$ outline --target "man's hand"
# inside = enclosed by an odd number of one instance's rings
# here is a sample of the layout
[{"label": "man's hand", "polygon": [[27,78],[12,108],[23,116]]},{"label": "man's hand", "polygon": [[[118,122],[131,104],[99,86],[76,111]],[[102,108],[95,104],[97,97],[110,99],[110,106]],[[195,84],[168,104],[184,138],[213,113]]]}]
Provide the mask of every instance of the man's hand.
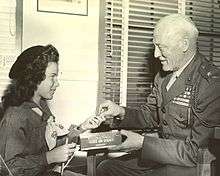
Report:
[{"label": "man's hand", "polygon": [[133,150],[137,150],[141,149],[143,144],[144,138],[145,137],[137,133],[130,131],[125,130],[121,130],[121,134],[127,137],[125,141],[122,144],[115,147],[109,148],[109,150],[118,150],[128,152]]},{"label": "man's hand", "polygon": [[105,101],[104,103],[100,104],[99,109],[98,115],[99,115],[106,118],[107,119],[111,119],[116,116],[123,116],[125,115],[125,111],[123,107],[121,107],[113,102],[109,100]]},{"label": "man's hand", "polygon": [[84,121],[80,126],[80,130],[84,131],[96,128],[104,121],[105,121],[105,120],[104,116],[93,116],[89,118]]}]

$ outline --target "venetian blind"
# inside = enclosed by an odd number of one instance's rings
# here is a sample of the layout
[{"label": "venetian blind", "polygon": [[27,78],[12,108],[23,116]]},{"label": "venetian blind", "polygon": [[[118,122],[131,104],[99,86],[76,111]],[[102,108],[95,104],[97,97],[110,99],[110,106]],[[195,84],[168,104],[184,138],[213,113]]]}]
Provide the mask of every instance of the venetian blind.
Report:
[{"label": "venetian blind", "polygon": [[121,63],[122,35],[122,2],[121,0],[109,1],[107,0],[105,3],[105,22],[104,20],[105,25],[104,34],[105,34],[104,41],[105,48],[104,49],[104,70],[103,75],[104,77],[101,88],[102,94],[103,92],[102,97],[106,99],[109,99],[117,103],[119,103],[120,99],[120,79]]},{"label": "venetian blind", "polygon": [[155,23],[162,17],[169,14],[178,12],[178,0],[112,0],[105,0],[105,29],[104,68],[102,86],[101,90],[103,94],[102,95],[105,99],[109,99],[119,104],[126,106],[138,106],[146,102],[146,98],[150,92],[152,82],[154,76],[153,69],[151,68],[153,57],[153,48],[152,37]]},{"label": "venetian blind", "polygon": [[154,61],[153,55],[153,49],[152,36],[155,23],[163,16],[173,13],[181,13],[190,16],[197,26],[199,30],[198,46],[200,51],[208,58],[212,59],[216,65],[220,67],[220,0],[105,0],[105,18],[104,57],[103,55],[104,62],[103,66],[104,68],[102,85],[101,86],[102,98],[111,100],[119,104],[126,106],[138,106],[146,102],[146,98],[150,91],[154,75],[154,71],[151,66],[152,61]]},{"label": "venetian blind", "polygon": [[212,60],[213,60],[214,64],[220,67],[220,1],[218,0],[186,0],[186,15],[190,16],[195,23],[199,30],[199,36],[198,45],[201,52],[202,53],[208,58]]},{"label": "venetian blind", "polygon": [[130,0],[128,8],[129,8],[128,19],[128,55],[127,92],[127,106],[138,106],[145,103],[147,97],[151,90],[151,84],[153,80],[154,76],[152,68],[153,52],[153,45],[152,41],[153,37],[153,30],[156,23],[160,18],[164,16],[169,14],[178,12],[178,1],[176,0]]},{"label": "venetian blind", "polygon": [[8,73],[10,68],[16,57],[17,49],[18,51],[17,40],[16,19],[16,9],[17,5],[16,0],[1,0],[0,7],[0,96],[1,98],[6,87],[9,82]]}]

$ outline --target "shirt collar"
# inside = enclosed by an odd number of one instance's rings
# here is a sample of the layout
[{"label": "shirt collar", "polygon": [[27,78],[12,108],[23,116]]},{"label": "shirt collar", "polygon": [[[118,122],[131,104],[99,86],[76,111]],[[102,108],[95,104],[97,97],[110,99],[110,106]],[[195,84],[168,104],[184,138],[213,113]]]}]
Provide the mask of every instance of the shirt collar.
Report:
[{"label": "shirt collar", "polygon": [[41,100],[40,104],[41,106],[40,108],[35,102],[31,101],[27,101],[23,103],[24,106],[30,108],[40,116],[41,116],[41,117],[43,121],[47,121],[51,115],[52,116],[53,116],[48,106],[46,101],[45,100]]},{"label": "shirt collar", "polygon": [[189,64],[193,59],[195,55],[195,54],[190,58],[192,59],[190,59],[186,62],[184,66],[177,70],[178,71],[173,72],[173,76],[174,74],[177,79],[183,71]]}]

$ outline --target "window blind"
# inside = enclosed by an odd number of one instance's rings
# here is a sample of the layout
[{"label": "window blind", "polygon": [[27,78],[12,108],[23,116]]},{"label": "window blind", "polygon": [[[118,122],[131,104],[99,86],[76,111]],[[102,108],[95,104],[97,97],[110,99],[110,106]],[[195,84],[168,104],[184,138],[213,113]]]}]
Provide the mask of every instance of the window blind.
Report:
[{"label": "window blind", "polygon": [[214,64],[220,67],[220,0],[105,0],[104,10],[105,22],[105,35],[104,39],[105,51],[103,58],[104,62],[103,67],[104,68],[102,85],[101,86],[102,98],[111,100],[121,105],[135,107],[146,102],[146,98],[150,92],[153,79],[155,73],[152,65],[154,65],[153,48],[152,38],[154,26],[159,19],[164,16],[173,13],[181,13],[190,16],[197,26],[199,30],[199,34],[198,45],[200,52],[204,54],[207,58],[213,60]]},{"label": "window blind", "polygon": [[199,35],[198,46],[200,51],[208,58],[212,60],[213,60],[214,64],[220,67],[220,1],[218,0],[186,0],[186,15],[190,16],[195,23],[199,30]]},{"label": "window blind", "polygon": [[16,23],[16,19],[20,19],[21,18],[17,18],[16,14],[17,4],[16,0],[1,0],[0,9],[0,97],[2,97],[4,91],[9,82],[8,73],[11,66],[15,60],[18,49],[20,46],[18,48],[18,23]]},{"label": "window blind", "polygon": [[178,1],[176,0],[130,0],[129,3],[128,33],[128,64],[127,71],[128,69],[127,86],[127,106],[131,106],[135,107],[145,103],[147,97],[151,90],[151,85],[153,81],[154,76],[153,71],[151,67],[154,59],[153,56],[153,45],[152,41],[153,37],[153,30],[156,23],[160,18],[164,16],[169,14],[178,12]]},{"label": "window blind", "polygon": [[151,67],[153,58],[153,44],[152,42],[154,25],[160,18],[168,14],[178,12],[178,0],[128,0],[105,0],[105,15],[104,46],[105,44],[104,53],[104,66],[103,79],[101,89],[103,98],[108,99],[125,106],[138,106],[146,102],[146,98],[150,91],[154,75],[153,70]]},{"label": "window blind", "polygon": [[122,39],[122,0],[106,0],[105,5],[105,28],[104,32],[105,36],[105,42],[104,40],[105,45],[104,52],[105,50],[104,57],[104,76],[102,88],[103,96],[105,99],[109,99],[117,103],[119,103],[120,99],[120,83],[121,61]]}]

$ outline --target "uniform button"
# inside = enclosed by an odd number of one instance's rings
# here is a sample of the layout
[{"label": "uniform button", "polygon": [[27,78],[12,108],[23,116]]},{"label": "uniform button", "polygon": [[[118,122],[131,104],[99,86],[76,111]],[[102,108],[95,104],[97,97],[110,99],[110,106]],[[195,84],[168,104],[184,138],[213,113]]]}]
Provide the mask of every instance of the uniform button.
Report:
[{"label": "uniform button", "polygon": [[181,113],[180,112],[179,116],[182,120],[183,117],[183,114]]},{"label": "uniform button", "polygon": [[163,123],[166,127],[168,124],[166,120],[163,120]]},{"label": "uniform button", "polygon": [[207,76],[211,76],[211,73],[210,70],[207,74]]},{"label": "uniform button", "polygon": [[170,134],[165,133],[164,135],[163,133],[163,137],[166,139],[169,139],[170,135]]},{"label": "uniform button", "polygon": [[164,114],[166,111],[165,107],[162,107],[161,110]]},{"label": "uniform button", "polygon": [[166,134],[166,139],[169,139],[170,137],[170,135],[168,134]]}]

